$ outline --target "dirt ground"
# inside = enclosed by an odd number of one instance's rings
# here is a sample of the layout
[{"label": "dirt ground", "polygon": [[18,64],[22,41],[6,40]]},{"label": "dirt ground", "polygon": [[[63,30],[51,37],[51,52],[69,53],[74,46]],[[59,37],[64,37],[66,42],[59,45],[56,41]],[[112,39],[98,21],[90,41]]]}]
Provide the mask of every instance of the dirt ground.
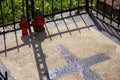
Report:
[{"label": "dirt ground", "polygon": [[[50,70],[68,63],[62,57],[62,56],[58,54],[58,52],[54,49],[56,45],[62,45],[75,55],[77,57],[80,59],[88,58],[88,57],[101,53],[105,54],[111,58],[107,60],[97,64],[90,66],[90,69],[98,75],[99,75],[102,80],[120,80],[120,45],[119,45],[108,38],[98,31],[93,28],[95,27],[87,28],[83,28],[79,30],[76,28],[75,24],[70,24],[69,26],[68,24],[69,30],[69,32],[66,27],[67,26],[63,26],[59,27],[59,31],[62,33],[58,33],[58,32],[57,28],[48,28],[51,35],[54,34],[56,35],[51,36],[51,40],[49,36],[42,44],[41,44],[44,55],[45,53],[46,59],[46,63],[49,71]],[[19,48],[19,53],[16,48],[7,52],[7,57],[5,57],[5,54],[0,54],[0,59],[10,72],[11,74],[15,79],[16,80],[39,80],[39,79],[36,62],[35,59],[34,51],[31,44],[30,43],[31,47],[30,47],[27,45],[20,47]],[[73,73],[68,74],[57,79],[55,80],[84,80],[79,73],[75,72],[71,72]],[[15,39],[12,39],[7,42],[7,49],[12,47],[15,46],[16,46],[15,41]],[[82,22],[77,22],[77,25],[79,25],[79,28],[83,27],[86,25]],[[23,44],[23,43],[20,38],[18,41],[19,45]],[[4,49],[4,46],[0,46],[0,51]]]}]

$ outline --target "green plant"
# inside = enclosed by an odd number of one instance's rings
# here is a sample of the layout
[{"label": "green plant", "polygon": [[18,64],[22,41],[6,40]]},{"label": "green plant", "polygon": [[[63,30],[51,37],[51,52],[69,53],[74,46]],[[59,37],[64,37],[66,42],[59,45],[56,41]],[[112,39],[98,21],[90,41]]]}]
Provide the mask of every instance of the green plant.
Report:
[{"label": "green plant", "polygon": [[89,5],[95,7],[97,6],[97,1],[99,0],[90,0]]},{"label": "green plant", "polygon": [[[25,14],[26,16],[26,0],[1,0],[2,12],[1,14],[1,8],[0,11],[0,25],[2,25],[2,17],[3,15],[4,23],[5,24],[12,23],[13,21],[17,22],[18,21],[18,17],[22,14]],[[44,0],[44,6],[42,0],[34,0],[35,3],[34,4],[36,9],[37,7],[40,8],[40,9],[43,14],[43,10],[44,8],[44,12],[45,16],[47,14],[51,14],[55,12],[57,12],[61,10],[61,1],[62,1],[62,10],[65,10],[70,8],[70,0],[58,0],[53,0],[53,7],[52,4],[52,0]],[[71,8],[76,7],[78,7],[78,0],[71,0],[72,1],[71,4]],[[31,4],[30,0],[28,0],[29,10],[28,9],[30,17],[31,19]],[[80,0],[79,5],[81,6],[85,5],[85,0]],[[51,17],[50,15],[49,17]]]},{"label": "green plant", "polygon": [[114,20],[118,20],[118,17],[120,16],[118,16],[113,13],[112,16],[113,21]]},{"label": "green plant", "polygon": [[[18,16],[22,14],[23,14],[22,0],[3,0],[1,3],[2,11],[2,13],[0,13],[3,17],[4,21],[3,20],[4,24],[12,23],[10,22],[16,21],[14,22],[18,21]],[[0,22],[1,20],[0,24],[2,24],[2,18],[0,18]],[[13,3],[11,2],[13,1]],[[14,18],[13,16],[14,14]]]}]

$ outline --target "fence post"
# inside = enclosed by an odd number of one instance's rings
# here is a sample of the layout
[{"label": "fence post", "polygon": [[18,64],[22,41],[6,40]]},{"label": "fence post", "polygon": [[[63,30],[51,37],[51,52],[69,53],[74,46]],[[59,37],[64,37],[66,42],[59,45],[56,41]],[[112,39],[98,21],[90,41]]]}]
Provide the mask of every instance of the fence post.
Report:
[{"label": "fence post", "polygon": [[[29,2],[30,1],[26,0],[26,9],[27,21],[30,22],[30,18],[29,11]],[[32,32],[30,26],[29,27],[29,32],[31,35]]]},{"label": "fence post", "polygon": [[89,0],[85,0],[85,4],[86,2],[85,7],[86,11],[89,12]]},{"label": "fence post", "polygon": [[120,26],[120,0],[119,2],[119,11],[118,22],[118,29]]},{"label": "fence post", "polygon": [[34,4],[34,0],[31,0],[31,7],[32,19],[34,16],[34,8],[35,10]]}]

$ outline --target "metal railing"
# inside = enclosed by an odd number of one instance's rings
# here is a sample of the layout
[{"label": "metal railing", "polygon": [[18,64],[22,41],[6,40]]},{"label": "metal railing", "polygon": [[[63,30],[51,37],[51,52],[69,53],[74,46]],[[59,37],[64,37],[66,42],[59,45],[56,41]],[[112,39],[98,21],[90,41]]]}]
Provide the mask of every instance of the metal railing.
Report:
[{"label": "metal railing", "polygon": [[[68,16],[71,16],[73,10],[74,11],[77,13],[79,13],[81,9],[87,10],[86,11],[94,16],[102,22],[108,25],[108,28],[110,28],[114,29],[117,33],[120,32],[120,4],[119,2],[116,8],[115,4],[115,0],[111,0],[113,1],[110,3],[106,1],[108,0],[0,0],[0,35],[3,35],[5,49],[6,51],[6,33],[9,33],[14,32],[16,40],[16,44],[18,47],[18,44],[17,31],[20,30],[19,26],[16,24],[20,22],[19,20],[19,16],[22,14],[26,15],[29,23],[32,18],[33,18],[34,14],[35,8],[39,8],[42,14],[45,18],[53,18],[50,20],[46,21],[46,23],[52,21],[58,20],[60,19],[64,19],[63,14],[64,12],[68,12],[70,15]],[[54,19],[54,17],[56,14],[60,14],[61,17],[58,19]],[[29,32],[31,32],[31,28],[29,26]],[[19,48],[17,48],[18,50],[19,52]]]},{"label": "metal railing", "polygon": [[[22,13],[23,14],[26,16],[27,16],[27,20],[30,24],[30,20],[33,18],[34,14],[35,8],[39,8],[42,14],[45,18],[52,18],[49,20],[45,22],[48,23],[53,21],[54,22],[57,20],[63,19],[63,20],[65,24],[66,25],[65,21],[64,21],[65,17],[63,17],[63,13],[66,12],[70,13],[69,14],[69,17],[73,17],[72,15],[72,11],[75,11],[76,13],[80,13],[80,10],[83,9],[91,15],[96,16],[93,18],[97,19],[95,18],[99,19],[104,25],[104,23],[107,24],[108,28],[111,29],[115,30],[116,33],[120,32],[120,2],[119,4],[116,8],[114,2],[116,1],[112,0],[112,1],[109,5],[106,1],[108,0],[0,0],[0,37],[3,36],[3,42],[4,50],[0,51],[0,53],[5,53],[5,56],[7,56],[7,51],[9,51],[15,49],[19,52],[19,48],[27,44],[23,44],[19,45],[18,42],[18,36],[17,31],[21,29],[19,28],[18,24],[20,21],[19,22],[19,17]],[[48,80],[50,80],[48,74],[47,66],[46,64],[44,55],[41,53],[39,52],[42,51],[41,43],[34,43],[31,42],[32,45],[34,50],[35,56],[36,61],[39,75],[40,79],[41,80],[43,80],[44,75],[46,75],[47,79]],[[12,31],[15,35],[15,38],[16,46],[15,46],[11,48],[7,48],[7,42],[6,38],[7,33],[12,33]],[[57,19],[53,17],[57,14],[60,14],[60,18],[58,19]],[[42,64],[44,67],[44,69],[40,68],[40,64]],[[31,29],[29,25],[29,31],[31,34]],[[55,22],[56,27],[59,33],[59,30]],[[42,58],[39,57],[38,54],[42,56]],[[40,47],[35,47],[36,44]],[[44,73],[40,71],[43,70],[44,72]],[[120,35],[120,34],[117,36],[118,38]],[[67,26],[68,31],[69,33],[69,30]],[[48,30],[47,28],[46,26],[46,30]],[[85,22],[84,19],[83,21]],[[87,24],[86,26],[88,27]],[[60,35],[61,37],[61,32]],[[120,37],[119,40],[120,42]],[[74,19],[73,20],[74,22]],[[77,28],[77,25],[76,26]],[[49,35],[49,32],[48,33]],[[41,60],[41,63],[40,61]],[[45,63],[42,63],[43,62]]]},{"label": "metal railing", "polygon": [[[73,10],[78,10],[79,12],[79,8],[84,7],[85,7],[85,1],[83,0],[0,0],[0,27],[4,28],[10,26],[12,27],[12,30],[7,30],[7,31],[3,29],[0,33],[1,34],[11,32],[12,32],[20,29],[14,25],[17,23],[19,23],[19,17],[22,13],[23,14],[27,16],[27,20],[30,21],[30,19],[32,19],[34,14],[35,8],[40,8],[40,10],[44,17],[51,17],[53,18],[55,14],[61,13],[61,17],[62,15],[62,13],[69,11],[70,13],[70,15]],[[14,28],[12,26],[13,24]]]},{"label": "metal railing", "polygon": [[[86,4],[84,0],[0,0],[0,36],[4,37],[1,39],[3,39],[5,55],[8,55],[6,54],[7,48],[7,40],[6,38],[8,33],[14,33],[15,35],[16,46],[17,46],[16,48],[19,53],[18,37],[18,35],[17,31],[20,30],[18,23],[21,21],[19,19],[21,14],[23,14],[27,17],[27,21],[30,22],[31,18],[32,19],[34,15],[35,8],[39,8],[42,14],[45,18],[53,18],[49,20],[45,22],[47,23],[53,21],[55,21],[54,17],[56,14],[60,14],[61,18],[60,18],[57,20],[64,19],[63,15],[61,15],[65,12],[68,12],[71,16],[72,12],[72,11],[76,11],[76,13],[79,13],[80,9],[86,8],[85,7]],[[31,29],[29,26],[29,33],[31,33]]]},{"label": "metal railing", "polygon": [[[69,11],[70,15],[73,10],[77,10],[78,13],[80,9],[81,8],[85,8],[88,12],[96,11],[96,14],[97,18],[101,19],[104,23],[105,22],[105,18],[108,18],[110,20],[108,24],[112,26],[116,26],[113,23],[115,22],[117,24],[116,31],[119,28],[120,24],[120,2],[116,2],[115,0],[112,0],[112,2],[108,2],[107,0],[1,0],[0,3],[0,28],[3,28],[0,33],[1,34],[16,31],[20,29],[14,24],[19,23],[19,16],[22,14],[26,15],[29,22],[33,17],[34,13],[36,7],[40,8],[41,11],[44,17],[49,17],[53,18],[55,14],[59,14],[60,13],[62,17],[62,13]],[[9,25],[11,29],[12,30],[6,30],[6,29]],[[102,18],[99,18],[98,15],[99,14],[101,14]]]},{"label": "metal railing", "polygon": [[94,13],[92,14],[102,22],[105,23],[112,28],[115,28],[113,29],[120,32],[120,28],[119,30],[120,26],[120,1],[118,0],[89,0],[89,11],[92,13]]}]

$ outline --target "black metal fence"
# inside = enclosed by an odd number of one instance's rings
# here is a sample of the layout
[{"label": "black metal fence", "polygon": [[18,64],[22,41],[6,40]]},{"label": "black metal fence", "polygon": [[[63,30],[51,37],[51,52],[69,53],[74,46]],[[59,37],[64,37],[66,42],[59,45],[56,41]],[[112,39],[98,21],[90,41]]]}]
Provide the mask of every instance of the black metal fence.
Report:
[{"label": "black metal fence", "polygon": [[[60,19],[63,19],[62,13],[67,12],[71,15],[73,10],[75,13],[79,13],[81,10],[85,10],[89,13],[91,13],[98,19],[102,22],[107,24],[109,27],[107,28],[113,28],[115,31],[120,32],[120,4],[119,0],[116,2],[118,0],[109,0],[112,2],[108,2],[108,0],[0,0],[0,35],[3,35],[4,37],[4,46],[5,44],[6,45],[6,38],[6,33],[14,32],[15,34],[16,42],[18,47],[17,33],[18,29],[19,31],[20,29],[17,23],[19,23],[19,18],[21,14],[23,14],[27,16],[28,23],[32,19],[34,14],[35,8],[39,8],[43,16],[47,18],[53,18],[50,20],[46,21],[46,23],[51,21],[55,20],[54,17],[56,14],[60,14],[61,15]],[[29,27],[29,32],[31,32],[31,30]],[[6,50],[6,46],[4,47]],[[19,52],[19,49],[18,50]]]},{"label": "black metal fence", "polygon": [[[26,15],[29,22],[31,20],[34,14],[35,8],[39,8],[45,18],[46,17],[53,18],[55,14],[56,14],[60,13],[62,17],[62,13],[69,11],[70,15],[73,10],[76,10],[76,13],[79,13],[80,9],[86,8],[85,9],[90,12],[91,12],[95,11],[96,13],[97,14],[93,14],[102,21],[104,22],[106,21],[105,19],[107,18],[109,21],[106,22],[108,24],[115,27],[116,30],[119,29],[120,23],[120,1],[110,0],[0,0],[0,34],[2,34],[19,30],[19,27],[15,24],[19,22],[19,16],[22,14]],[[103,17],[99,17],[99,13],[101,16]],[[115,22],[118,25],[114,25]]]},{"label": "black metal fence", "polygon": [[[69,11],[70,13],[70,15],[73,10],[78,10],[75,12],[79,11],[79,8],[83,7],[81,8],[85,7],[85,1],[83,0],[0,0],[0,26],[1,30],[0,34],[2,34],[15,31],[20,29],[18,28],[20,27],[16,26],[16,23],[20,22],[19,21],[19,16],[22,14],[26,15],[29,22],[31,20],[34,14],[35,8],[40,8],[40,10],[44,17],[48,17],[51,18],[51,17],[53,18],[55,14],[61,13],[61,17],[62,15],[62,13]],[[8,30],[4,28],[7,28],[8,27],[8,25],[10,29]]]},{"label": "black metal fence", "polygon": [[118,0],[89,0],[89,4],[90,2],[89,7],[89,11],[92,13],[94,13],[92,14],[102,22],[107,24],[107,25],[115,30],[120,32],[120,28],[119,30],[120,26],[120,1]]}]

